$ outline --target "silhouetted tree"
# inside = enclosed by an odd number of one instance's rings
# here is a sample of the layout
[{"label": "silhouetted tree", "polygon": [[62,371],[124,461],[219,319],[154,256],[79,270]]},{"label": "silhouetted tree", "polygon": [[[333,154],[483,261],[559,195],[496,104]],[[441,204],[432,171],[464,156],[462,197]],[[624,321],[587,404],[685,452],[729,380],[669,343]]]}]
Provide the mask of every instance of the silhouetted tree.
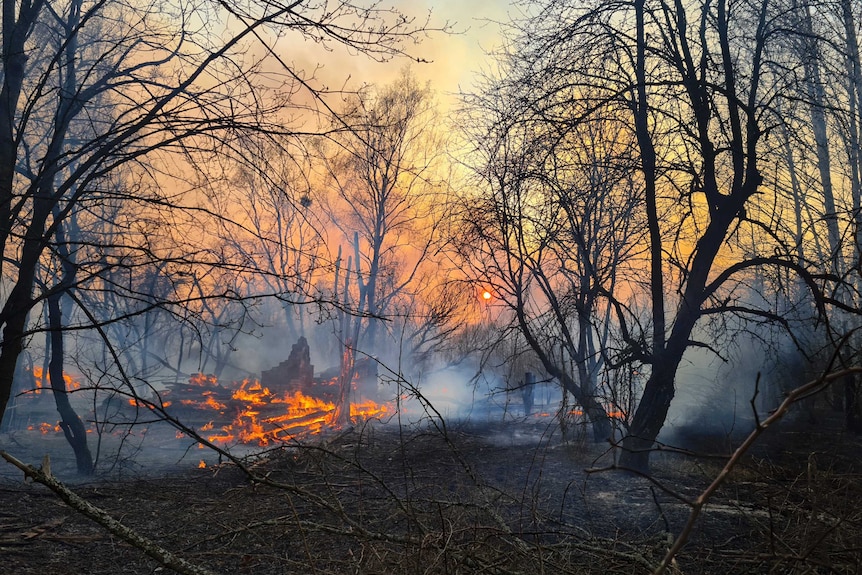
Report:
[{"label": "silhouetted tree", "polygon": [[[805,93],[816,94],[815,68],[809,68],[808,83],[786,71],[799,68],[791,49],[800,29],[787,26],[787,3],[769,0],[736,3],[716,2],[560,2],[553,0],[532,5],[525,18],[513,24],[512,45],[507,51],[519,64],[505,70],[504,82],[524,87],[510,116],[497,122],[517,126],[523,115],[540,117],[555,127],[560,139],[583,126],[614,120],[636,150],[628,156],[641,199],[632,215],[643,239],[642,277],[647,314],[634,313],[640,293],[609,295],[614,324],[626,347],[621,356],[648,367],[648,376],[623,444],[620,465],[646,470],[650,451],[664,424],[676,389],[676,373],[685,353],[694,346],[718,351],[715,341],[697,340],[698,327],[725,314],[787,325],[787,321],[768,303],[745,300],[753,278],[765,270],[788,272],[820,296],[820,286],[812,278],[831,269],[827,261],[799,260],[794,242],[779,234],[772,180],[775,175],[762,167],[772,159],[777,145],[766,136],[781,122],[780,112]],[[522,207],[524,173],[539,179],[555,172],[544,166],[532,171],[519,168],[520,153],[514,158],[493,158],[499,162],[501,200]],[[513,255],[505,268],[516,270],[513,295],[527,294],[535,273],[527,267],[543,244],[522,242],[524,248],[503,250]],[[518,233],[553,221],[553,213],[519,208],[510,211],[522,220],[506,219],[508,237],[518,238]],[[527,130],[517,143],[527,149],[536,139]],[[817,313],[826,313],[821,297]],[[833,297],[829,302],[850,309]],[[638,285],[633,277],[626,286]]]},{"label": "silhouetted tree", "polygon": [[466,108],[462,126],[466,126],[472,167],[478,177],[477,190],[468,189],[462,196],[463,243],[462,254],[476,274],[475,282],[492,286],[496,307],[504,307],[547,373],[558,379],[583,407],[593,426],[595,440],[607,440],[611,431],[607,411],[611,409],[608,390],[599,389],[598,380],[609,358],[610,314],[620,278],[632,279],[631,259],[643,250],[636,206],[641,200],[638,180],[632,171],[634,141],[621,119],[611,114],[578,124],[568,119],[578,114],[578,104],[569,93],[525,75],[519,50],[507,53],[500,78],[489,78],[477,93],[466,97]]},{"label": "silhouetted tree", "polygon": [[[419,280],[442,241],[438,223],[445,216],[442,202],[444,187],[440,174],[443,146],[435,124],[437,118],[430,86],[419,84],[411,72],[406,69],[391,85],[365,92],[347,100],[337,121],[350,127],[333,135],[328,150],[324,150],[327,180],[334,199],[325,202],[330,206],[332,223],[343,233],[349,245],[347,263],[337,258],[345,284],[338,286],[345,308],[342,312],[338,338],[353,351],[343,353],[342,357],[353,358],[357,349],[368,355],[377,355],[382,347],[394,350],[392,333],[382,332],[388,316],[411,313],[411,304],[420,288]],[[353,369],[348,364],[343,378],[348,384]],[[353,315],[345,325],[346,311]]]}]

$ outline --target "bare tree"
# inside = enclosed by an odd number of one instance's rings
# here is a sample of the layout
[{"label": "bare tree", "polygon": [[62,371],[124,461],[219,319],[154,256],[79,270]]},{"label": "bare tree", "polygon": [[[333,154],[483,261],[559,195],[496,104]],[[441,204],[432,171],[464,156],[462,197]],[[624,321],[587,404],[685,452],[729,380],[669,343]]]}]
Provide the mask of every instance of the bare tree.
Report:
[{"label": "bare tree", "polygon": [[[285,110],[302,110],[310,101],[326,108],[325,91],[316,86],[314,78],[289,65],[280,55],[286,32],[293,41],[340,45],[379,60],[402,54],[403,42],[428,29],[427,20],[418,21],[388,9],[351,2],[286,3],[266,2],[244,6],[215,3],[198,5],[193,18],[180,6],[157,2],[132,7],[111,2],[64,2],[3,0],[1,93],[0,97],[0,244],[7,287],[0,312],[3,336],[0,346],[0,414],[4,413],[12,387],[16,363],[30,329],[30,312],[44,300],[33,292],[40,266],[64,221],[73,213],[95,213],[97,204],[112,201],[119,209],[112,223],[126,227],[117,244],[106,246],[91,238],[94,253],[105,247],[100,257],[76,261],[79,273],[73,286],[61,282],[55,288],[70,294],[89,285],[112,290],[108,269],[129,270],[168,260],[167,275],[194,269],[233,266],[206,236],[231,214],[219,214],[208,207],[205,191],[214,189],[219,177],[219,158],[244,158],[234,144],[242,134],[260,134],[284,149],[299,133]],[[146,233],[135,221],[159,221],[158,233],[170,241],[155,249],[145,241]],[[88,311],[81,314],[97,327],[121,319],[96,317]],[[267,67],[278,66],[283,73],[278,83],[262,75]],[[139,314],[156,307],[166,308],[183,302],[158,301],[132,313]],[[218,286],[205,297],[241,296]]]},{"label": "bare tree", "polygon": [[310,165],[294,165],[297,161],[308,157],[283,157],[279,151],[265,147],[257,152],[262,163],[268,159],[272,166],[272,173],[255,173],[241,167],[236,178],[236,186],[221,209],[230,213],[239,213],[247,223],[244,227],[226,226],[223,240],[228,250],[234,253],[230,258],[242,262],[255,272],[250,288],[255,293],[275,294],[276,300],[263,311],[267,316],[270,312],[280,317],[263,317],[258,320],[286,329],[289,341],[295,341],[298,337],[307,335],[308,325],[313,318],[307,304],[315,302],[315,284],[325,267],[322,257],[324,223],[319,210],[312,200],[311,183],[306,175],[312,171]]},{"label": "bare tree", "polygon": [[[788,25],[786,4],[778,1],[742,2],[584,2],[574,4],[552,0],[528,5],[524,19],[514,23],[513,44],[509,51],[520,64],[503,75],[509,84],[534,87],[517,94],[520,105],[493,125],[517,125],[524,114],[553,120],[559,134],[614,119],[635,143],[631,159],[642,201],[632,205],[644,251],[640,266],[647,273],[628,276],[627,286],[636,287],[642,277],[642,291],[633,288],[624,299],[619,291],[609,297],[613,321],[626,349],[621,356],[647,366],[649,373],[622,447],[621,465],[640,470],[648,468],[650,450],[663,426],[675,394],[677,370],[686,352],[696,346],[721,354],[717,342],[696,338],[710,332],[698,328],[726,314],[785,325],[787,321],[768,303],[745,299],[753,278],[767,269],[791,273],[809,290],[821,295],[813,276],[831,270],[826,261],[800,260],[793,240],[780,234],[787,229],[776,223],[775,212],[779,198],[769,195],[778,185],[765,185],[764,163],[782,148],[766,137],[782,121],[778,110],[790,108],[802,92],[817,95],[816,67],[809,67],[808,84],[787,71],[799,66],[790,55],[799,29]],[[523,207],[524,175],[520,154],[494,158],[500,166],[493,176],[510,189],[502,198],[516,208],[508,211],[535,228],[553,220],[553,214]],[[513,295],[528,293],[533,276],[520,262],[536,258],[543,244],[534,241],[508,253],[518,253]],[[514,238],[526,227],[507,217],[508,235]],[[528,148],[536,136],[525,130],[515,149]],[[647,318],[635,313],[639,297],[646,301]],[[539,178],[555,172],[542,165]],[[850,309],[833,297],[830,303]],[[822,297],[817,312],[825,315]],[[549,299],[544,309],[555,309]]]},{"label": "bare tree", "polygon": [[465,118],[479,190],[465,192],[461,201],[467,239],[461,251],[477,275],[475,281],[493,286],[493,296],[505,308],[548,374],[557,379],[585,409],[598,441],[610,437],[609,396],[597,383],[609,357],[610,315],[619,278],[624,277],[633,257],[641,250],[636,205],[642,200],[631,171],[633,140],[631,131],[610,114],[598,120],[577,125],[569,119],[578,113],[578,104],[567,91],[548,90],[548,84],[534,84],[516,48],[504,55],[504,74],[488,80],[479,93],[467,97]]},{"label": "bare tree", "polygon": [[[441,245],[439,222],[444,216],[440,200],[445,189],[439,171],[443,148],[439,133],[435,128],[436,115],[430,86],[420,84],[406,68],[394,83],[347,100],[338,120],[347,122],[351,129],[333,135],[325,163],[328,180],[334,199],[329,201],[331,221],[343,234],[350,247],[346,264],[341,259],[341,249],[336,264],[345,274],[336,274],[337,289],[342,289],[341,298],[347,309],[343,310],[339,338],[347,350],[342,356],[352,358],[357,349],[368,355],[377,355],[381,343],[394,341],[386,323],[387,317],[395,312],[408,314],[424,269]],[[349,384],[353,360],[349,360],[341,378]],[[354,314],[346,324],[344,313]]]}]

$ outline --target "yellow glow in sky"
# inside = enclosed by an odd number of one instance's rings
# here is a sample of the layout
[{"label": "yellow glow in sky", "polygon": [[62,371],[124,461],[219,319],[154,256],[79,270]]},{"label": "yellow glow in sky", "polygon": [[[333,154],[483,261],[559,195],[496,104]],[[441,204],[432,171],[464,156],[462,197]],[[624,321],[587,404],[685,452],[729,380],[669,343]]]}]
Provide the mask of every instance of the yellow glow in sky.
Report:
[{"label": "yellow glow in sky", "polygon": [[[454,34],[432,33],[419,44],[405,46],[410,54],[429,63],[412,63],[413,74],[422,82],[431,81],[431,87],[437,94],[442,108],[448,108],[457,92],[470,89],[476,72],[486,67],[488,60],[486,52],[498,46],[500,37],[498,22],[507,20],[510,0],[424,0],[420,2],[395,1],[395,6],[420,20],[431,9],[431,27],[439,27],[448,22]],[[347,79],[347,88],[355,88],[365,84],[386,84],[394,80],[404,66],[410,63],[405,57],[382,63],[374,62],[367,58],[338,51],[324,52],[312,44],[301,59],[306,62],[318,62],[324,66],[320,74],[331,88],[342,87]]]}]

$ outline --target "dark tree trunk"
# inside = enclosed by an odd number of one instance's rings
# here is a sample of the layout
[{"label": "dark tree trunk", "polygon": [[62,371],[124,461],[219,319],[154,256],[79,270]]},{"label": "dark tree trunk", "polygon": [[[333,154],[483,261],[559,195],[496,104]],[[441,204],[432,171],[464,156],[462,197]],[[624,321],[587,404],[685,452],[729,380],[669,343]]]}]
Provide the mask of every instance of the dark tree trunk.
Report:
[{"label": "dark tree trunk", "polygon": [[844,403],[845,417],[845,423],[848,431],[855,434],[862,434],[862,418],[860,418],[860,405],[857,375],[851,374],[844,377],[844,391],[845,399]]},{"label": "dark tree trunk", "polygon": [[63,375],[64,367],[64,352],[62,323],[60,303],[62,292],[58,292],[50,295],[47,300],[50,332],[51,350],[51,357],[49,365],[49,378],[56,406],[61,418],[60,425],[68,442],[74,451],[78,472],[82,475],[92,475],[94,470],[93,459],[87,444],[86,429],[82,421],[70,403],[68,393]]},{"label": "dark tree trunk", "polygon": [[23,342],[29,313],[33,305],[32,292],[35,279],[36,266],[43,249],[42,232],[48,212],[38,200],[30,230],[24,242],[19,263],[18,278],[7,299],[0,315],[5,323],[2,342],[0,346],[0,418],[3,417],[13,388],[17,362],[23,348]]},{"label": "dark tree trunk", "polygon": [[[22,5],[17,13],[18,2],[3,0],[2,5],[2,49],[0,53],[3,71],[0,92],[0,255],[4,254],[7,241],[11,233],[15,217],[13,213],[13,186],[17,157],[17,142],[14,134],[15,116],[23,84],[27,56],[24,48],[33,24],[43,5],[41,0]],[[1,423],[11,394],[18,358],[23,348],[23,335],[30,309],[33,271],[27,260],[29,246],[25,239],[17,281],[0,313],[0,325],[4,325],[2,342],[0,346],[0,419]],[[3,258],[0,256],[0,270],[3,270]]]},{"label": "dark tree trunk", "polygon": [[611,437],[612,429],[610,420],[604,407],[595,396],[595,390],[582,382],[580,386],[572,376],[552,359],[533,333],[526,316],[525,308],[526,304],[519,292],[514,310],[520,330],[530,347],[537,356],[542,365],[549,375],[559,380],[565,392],[571,393],[575,399],[583,408],[593,428],[593,437],[596,442],[606,441]]},{"label": "dark tree trunk", "polygon": [[[15,218],[14,207],[13,183],[18,155],[17,150],[18,143],[15,136],[16,113],[23,85],[27,59],[25,45],[32,31],[34,23],[44,4],[43,0],[21,3],[10,0],[2,0],[2,45],[0,51],[2,62],[2,86],[0,86],[0,254],[4,254],[6,245],[11,233]],[[0,380],[11,379],[14,368],[14,361],[10,370],[5,369],[13,355],[17,361],[17,353],[6,354],[6,360],[1,367]],[[7,402],[0,398],[0,418]],[[5,381],[0,381],[0,396],[6,389]],[[3,268],[3,258],[0,258],[0,272]]]},{"label": "dark tree trunk", "polygon": [[657,205],[656,175],[657,171],[657,156],[650,129],[649,120],[650,107],[648,98],[646,74],[646,55],[645,0],[638,0],[634,3],[636,22],[636,54],[635,71],[637,83],[634,91],[632,103],[636,136],[640,154],[641,167],[644,177],[647,222],[649,233],[650,271],[650,285],[653,361],[652,370],[632,421],[629,432],[624,441],[620,462],[622,466],[644,472],[648,471],[650,451],[663,424],[674,393],[674,381],[677,364],[657,359],[666,346],[666,326],[662,237]]},{"label": "dark tree trunk", "polygon": [[643,395],[636,411],[628,434],[623,441],[623,450],[618,464],[622,467],[644,473],[649,472],[649,458],[657,437],[666,419],[668,411],[675,393],[675,373],[680,361],[660,361],[655,365],[645,386]]},{"label": "dark tree trunk", "polygon": [[748,90],[747,110],[735,87],[740,79],[735,68],[731,44],[731,17],[726,0],[718,0],[714,15],[706,7],[702,8],[701,26],[714,17],[718,39],[723,86],[722,97],[727,106],[728,150],[732,169],[732,178],[719,184],[717,154],[712,125],[714,108],[711,104],[715,96],[694,62],[687,34],[687,15],[681,3],[668,13],[678,28],[678,44],[672,47],[681,81],[688,95],[703,163],[702,191],[709,205],[709,222],[696,243],[671,330],[668,336],[664,303],[663,270],[663,253],[658,215],[655,209],[657,161],[650,128],[650,109],[647,88],[646,63],[647,51],[645,0],[636,0],[634,4],[636,19],[636,85],[632,106],[646,189],[647,217],[650,234],[652,320],[653,326],[652,349],[648,356],[651,372],[620,456],[620,465],[643,472],[648,472],[649,454],[664,423],[675,392],[675,376],[705,302],[721,285],[725,279],[710,278],[716,258],[734,221],[744,218],[744,205],[757,190],[762,180],[757,163],[757,144],[762,134],[753,111],[756,107],[753,100],[759,86],[767,3],[763,3],[760,10]]},{"label": "dark tree trunk", "polygon": [[826,110],[828,104],[820,68],[823,60],[819,44],[820,40],[815,34],[811,14],[811,6],[809,2],[804,2],[799,6],[803,38],[801,58],[805,72],[805,89],[809,103],[809,114],[815,145],[817,169],[819,173],[824,205],[824,218],[827,228],[827,236],[829,248],[829,258],[832,265],[831,272],[839,275],[843,273],[843,260],[841,252],[841,234],[832,179],[831,175],[832,171]]}]

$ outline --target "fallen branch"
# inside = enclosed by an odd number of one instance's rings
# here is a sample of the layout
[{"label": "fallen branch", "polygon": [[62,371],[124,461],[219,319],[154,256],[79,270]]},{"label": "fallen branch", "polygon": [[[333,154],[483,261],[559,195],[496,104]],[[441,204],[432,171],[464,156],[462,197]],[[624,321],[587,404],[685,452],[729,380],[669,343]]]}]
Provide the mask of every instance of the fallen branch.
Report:
[{"label": "fallen branch", "polygon": [[21,461],[4,451],[0,451],[0,456],[23,472],[28,477],[50,489],[62,499],[67,505],[101,525],[109,532],[132,545],[157,561],[162,565],[184,575],[217,575],[213,572],[195,565],[176,555],[116,520],[104,510],[91,504],[70,490],[51,474],[49,461],[46,455],[42,468],[38,469]]}]

